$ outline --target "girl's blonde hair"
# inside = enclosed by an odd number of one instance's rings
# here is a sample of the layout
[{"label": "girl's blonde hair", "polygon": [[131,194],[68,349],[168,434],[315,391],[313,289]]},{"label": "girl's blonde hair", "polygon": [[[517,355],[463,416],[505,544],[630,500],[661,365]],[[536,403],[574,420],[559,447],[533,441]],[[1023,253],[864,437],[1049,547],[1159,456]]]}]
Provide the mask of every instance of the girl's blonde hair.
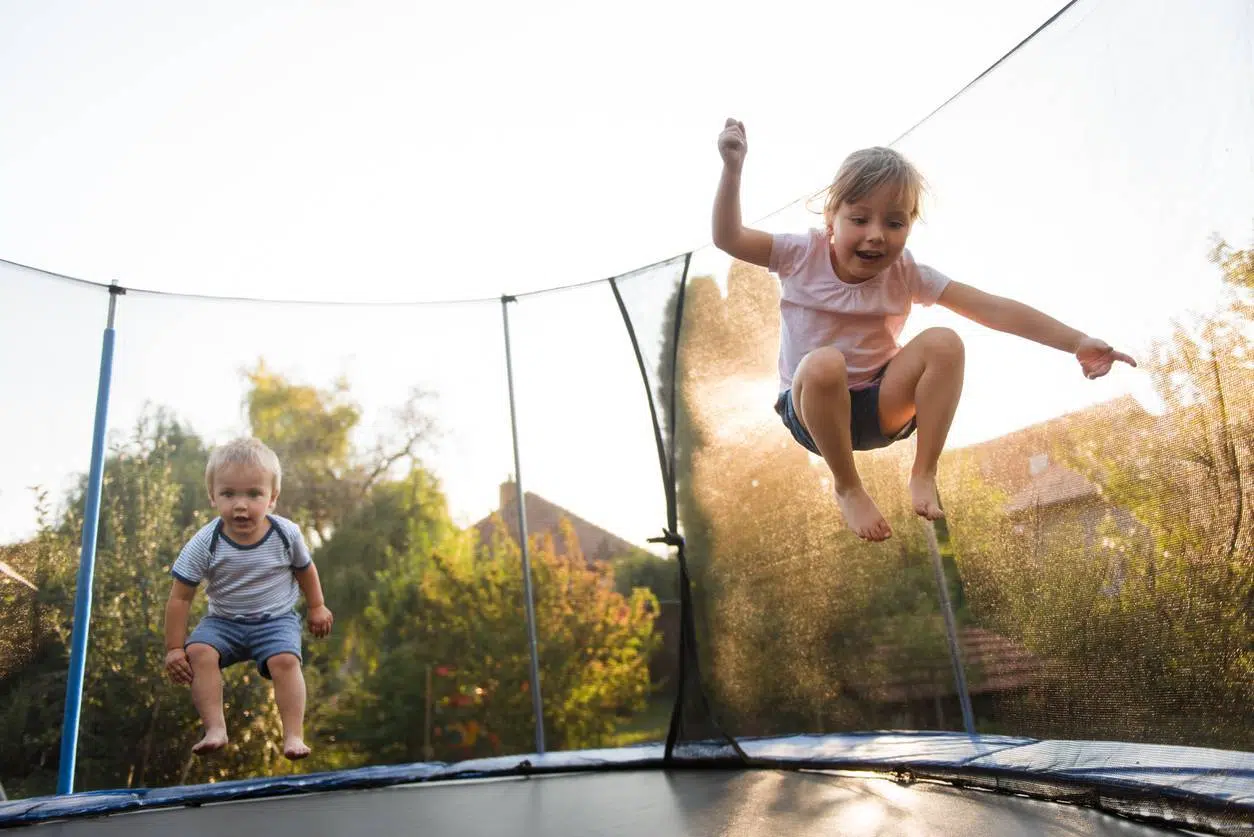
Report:
[{"label": "girl's blonde hair", "polygon": [[899,152],[885,147],[872,147],[852,152],[842,163],[833,181],[825,191],[826,196],[823,208],[824,218],[830,227],[841,204],[858,201],[882,185],[888,185],[897,189],[897,196],[903,204],[910,207],[911,220],[917,220],[921,215],[921,205],[926,186],[922,177],[912,164]]},{"label": "girl's blonde hair", "polygon": [[272,474],[272,494],[278,495],[281,485],[281,466],[277,455],[267,446],[256,438],[238,438],[216,448],[210,453],[205,472],[206,487],[211,499],[213,495],[213,484],[215,473],[225,465],[249,465],[261,468]]}]

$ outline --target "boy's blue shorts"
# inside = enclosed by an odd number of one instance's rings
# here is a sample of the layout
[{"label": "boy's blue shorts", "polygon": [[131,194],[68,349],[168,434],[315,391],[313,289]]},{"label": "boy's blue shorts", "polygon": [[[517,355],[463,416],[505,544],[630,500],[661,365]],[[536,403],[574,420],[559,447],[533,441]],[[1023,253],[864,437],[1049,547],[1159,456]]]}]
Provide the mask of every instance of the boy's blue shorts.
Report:
[{"label": "boy's blue shorts", "polygon": [[278,653],[290,653],[301,659],[302,626],[300,617],[294,610],[282,615],[251,621],[212,616],[204,617],[186,641],[185,648],[196,643],[206,644],[217,650],[220,656],[219,668],[224,668],[235,663],[247,660],[256,661],[258,670],[263,677],[270,679],[267,660]]},{"label": "boy's blue shorts", "polygon": [[[904,428],[890,436],[885,434],[880,427],[878,406],[880,386],[883,370],[870,387],[850,392],[851,403],[850,418],[852,449],[858,451],[878,449],[907,438],[915,432],[917,422],[913,417]],[[780,393],[775,404],[775,410],[798,443],[813,453],[821,456],[817,446],[796,412],[791,395],[791,388]]]}]

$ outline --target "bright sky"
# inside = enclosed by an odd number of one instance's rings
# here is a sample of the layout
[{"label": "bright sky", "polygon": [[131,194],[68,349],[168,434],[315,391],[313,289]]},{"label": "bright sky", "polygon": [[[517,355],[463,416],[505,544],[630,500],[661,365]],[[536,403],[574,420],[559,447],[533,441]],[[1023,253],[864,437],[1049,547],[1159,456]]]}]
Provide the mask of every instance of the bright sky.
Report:
[{"label": "bright sky", "polygon": [[[97,281],[185,294],[365,301],[488,297],[604,278],[705,244],[719,164],[714,140],[727,114],[745,120],[751,144],[743,200],[746,219],[757,219],[824,184],[849,149],[892,140],[1048,17],[1059,1],[925,3],[779,2],[449,4],[225,2],[202,5],[129,2],[13,2],[0,5],[0,258]],[[901,145],[929,177],[936,198],[910,249],[951,276],[1028,302],[1134,351],[1185,307],[1204,307],[1215,286],[1203,259],[1211,232],[1243,244],[1251,231],[1253,12],[1245,0],[1215,0],[1202,15],[1165,3],[1151,15],[1131,0],[1088,0]],[[346,373],[372,435],[414,384],[440,393],[434,409],[447,434],[431,458],[462,524],[494,508],[497,484],[512,471],[499,305],[353,308],[216,304],[129,295],[120,301],[110,428],[123,435],[147,401],[168,405],[214,442],[242,430],[240,370],[263,355],[274,369],[318,385]],[[637,374],[612,299],[603,285],[566,296],[527,297],[512,309],[525,486],[634,541],[656,533],[664,521],[660,481]],[[29,485],[63,486],[87,465],[105,295],[0,268],[0,543],[27,535],[34,525]],[[952,441],[965,444],[1129,391],[1148,399],[1145,376],[1130,371],[1085,383],[1067,357],[960,323],[969,346],[968,386]],[[793,229],[810,219],[787,213],[763,224]],[[717,255],[702,250],[695,269],[722,269]],[[928,310],[910,331],[948,318]]]}]

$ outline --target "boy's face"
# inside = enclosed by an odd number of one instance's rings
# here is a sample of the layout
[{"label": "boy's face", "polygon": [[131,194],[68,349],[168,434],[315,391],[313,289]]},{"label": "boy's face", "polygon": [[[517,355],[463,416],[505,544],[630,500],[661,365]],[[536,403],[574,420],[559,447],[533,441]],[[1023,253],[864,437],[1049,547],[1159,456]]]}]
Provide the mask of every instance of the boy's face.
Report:
[{"label": "boy's face", "polygon": [[903,205],[896,189],[889,184],[884,184],[855,201],[841,203],[830,223],[829,230],[830,257],[837,276],[844,282],[859,283],[873,278],[896,261],[904,248],[911,228],[911,207]]},{"label": "boy's face", "polygon": [[266,514],[273,510],[278,496],[273,490],[273,475],[263,468],[245,464],[230,464],[218,469],[214,475],[212,501],[224,524],[224,531],[234,541],[244,544],[256,542],[265,532],[264,526]]}]

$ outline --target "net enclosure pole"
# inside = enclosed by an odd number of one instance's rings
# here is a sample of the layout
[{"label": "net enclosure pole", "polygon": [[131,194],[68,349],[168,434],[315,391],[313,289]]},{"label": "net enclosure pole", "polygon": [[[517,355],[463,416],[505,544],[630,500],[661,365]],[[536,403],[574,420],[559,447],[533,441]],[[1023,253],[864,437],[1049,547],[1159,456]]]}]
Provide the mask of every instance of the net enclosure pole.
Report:
[{"label": "net enclosure pole", "polygon": [[126,291],[114,282],[109,288],[109,300],[106,326],[103,333],[88,482],[86,491],[80,556],[71,639],[71,648],[58,770],[57,793],[73,794],[82,695],[91,611],[92,591],[102,485],[108,410],[114,351],[116,301]]},{"label": "net enclosure pole", "polygon": [[507,378],[514,463],[514,481],[517,504],[519,541],[521,550],[525,600],[525,608],[530,660],[530,684],[535,722],[535,745],[537,754],[545,754],[545,736],[540,678],[539,671],[533,585],[529,551],[524,489],[522,481],[510,334],[508,310],[509,304],[517,301],[516,297],[503,294],[501,298]]},{"label": "net enclosure pole", "polygon": [[940,600],[940,604],[945,626],[949,652],[954,674],[954,684],[960,703],[965,731],[968,735],[975,735],[975,729],[972,706],[957,634],[956,621],[953,612],[934,523],[930,521],[924,521],[925,528]]}]

